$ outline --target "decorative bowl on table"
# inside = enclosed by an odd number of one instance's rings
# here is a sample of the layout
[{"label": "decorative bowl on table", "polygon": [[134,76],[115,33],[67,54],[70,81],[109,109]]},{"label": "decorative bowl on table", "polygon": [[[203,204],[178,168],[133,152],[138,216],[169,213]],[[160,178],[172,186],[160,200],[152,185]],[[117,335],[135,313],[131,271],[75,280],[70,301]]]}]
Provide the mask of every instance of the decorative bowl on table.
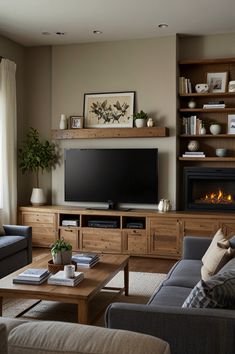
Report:
[{"label": "decorative bowl on table", "polygon": [[[64,270],[64,265],[62,264],[54,264],[52,259],[48,261],[48,270],[52,273],[54,274],[61,270]],[[75,272],[77,268],[77,263],[72,261],[71,264],[75,265]]]}]

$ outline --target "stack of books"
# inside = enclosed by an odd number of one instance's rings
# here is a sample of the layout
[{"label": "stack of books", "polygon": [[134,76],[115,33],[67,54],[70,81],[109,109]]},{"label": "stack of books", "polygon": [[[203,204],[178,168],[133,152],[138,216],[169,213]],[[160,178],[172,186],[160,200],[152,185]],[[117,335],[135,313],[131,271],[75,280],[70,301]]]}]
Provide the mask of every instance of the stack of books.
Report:
[{"label": "stack of books", "polygon": [[75,272],[73,278],[69,278],[65,277],[65,272],[63,271],[58,271],[58,272],[50,276],[48,280],[47,281],[48,284],[55,285],[60,285],[65,286],[76,287],[84,278],[84,273],[80,272]]},{"label": "stack of books", "polygon": [[81,267],[90,268],[92,267],[99,262],[99,254],[95,253],[80,253],[73,255],[72,258],[73,261],[76,262],[77,266]]},{"label": "stack of books", "polygon": [[226,106],[224,102],[225,101],[211,101],[213,102],[208,102],[208,103],[203,105],[203,109],[210,109],[225,108]]},{"label": "stack of books", "polygon": [[184,134],[191,135],[199,135],[202,127],[202,120],[198,118],[197,117],[195,114],[194,116],[186,117],[182,117],[182,121],[183,129],[182,133]]},{"label": "stack of books", "polygon": [[191,82],[189,78],[181,77],[179,77],[179,93],[182,94],[188,93],[192,93],[192,86]]},{"label": "stack of books", "polygon": [[184,157],[196,158],[194,157],[198,158],[202,158],[206,157],[205,153],[203,152],[197,151],[193,152],[189,152],[187,151],[181,156]]},{"label": "stack of books", "polygon": [[28,268],[30,269],[28,269],[21,273],[15,278],[13,279],[13,283],[16,284],[24,284],[39,285],[46,281],[50,275],[50,272],[46,269]]}]

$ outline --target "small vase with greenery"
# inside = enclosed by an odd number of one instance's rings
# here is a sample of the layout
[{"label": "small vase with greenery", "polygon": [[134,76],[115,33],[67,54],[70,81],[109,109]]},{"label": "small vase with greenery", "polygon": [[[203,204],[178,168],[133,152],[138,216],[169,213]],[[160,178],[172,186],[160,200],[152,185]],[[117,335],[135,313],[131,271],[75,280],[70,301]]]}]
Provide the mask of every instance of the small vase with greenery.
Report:
[{"label": "small vase with greenery", "polygon": [[[29,131],[26,136],[26,140],[24,141],[22,146],[19,150],[19,167],[24,175],[27,172],[35,173],[36,179],[31,199],[32,204],[40,205],[45,203],[45,198],[42,190],[39,186],[39,172],[43,173],[44,170],[50,171],[52,167],[54,167],[58,161],[59,157],[55,144],[51,143],[47,140],[40,140],[39,134],[38,130],[31,127]],[[39,197],[39,199],[34,202],[34,197]]]},{"label": "small vase with greenery", "polygon": [[147,112],[146,114],[142,109],[140,112],[134,114],[133,117],[135,124],[135,126],[139,128],[140,127],[145,127],[147,122],[148,116]]},{"label": "small vase with greenery", "polygon": [[51,252],[53,259],[53,263],[56,264],[64,265],[69,264],[71,263],[72,255],[72,245],[68,242],[67,242],[62,238],[57,240],[51,245]]}]

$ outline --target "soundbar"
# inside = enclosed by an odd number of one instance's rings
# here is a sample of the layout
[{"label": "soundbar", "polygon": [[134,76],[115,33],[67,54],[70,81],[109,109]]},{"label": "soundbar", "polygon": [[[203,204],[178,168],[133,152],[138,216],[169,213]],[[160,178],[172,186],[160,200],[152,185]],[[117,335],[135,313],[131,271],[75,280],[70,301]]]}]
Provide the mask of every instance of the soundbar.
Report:
[{"label": "soundbar", "polygon": [[118,228],[118,221],[114,220],[88,220],[88,227],[101,228]]}]

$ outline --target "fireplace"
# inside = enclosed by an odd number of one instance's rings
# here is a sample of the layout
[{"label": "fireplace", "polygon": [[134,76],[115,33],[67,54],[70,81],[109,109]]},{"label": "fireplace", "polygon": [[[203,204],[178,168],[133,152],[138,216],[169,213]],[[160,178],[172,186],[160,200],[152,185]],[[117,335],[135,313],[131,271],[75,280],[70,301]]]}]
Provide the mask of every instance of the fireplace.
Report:
[{"label": "fireplace", "polygon": [[192,210],[229,211],[235,211],[235,168],[219,168],[185,167],[184,172],[184,210]]}]

